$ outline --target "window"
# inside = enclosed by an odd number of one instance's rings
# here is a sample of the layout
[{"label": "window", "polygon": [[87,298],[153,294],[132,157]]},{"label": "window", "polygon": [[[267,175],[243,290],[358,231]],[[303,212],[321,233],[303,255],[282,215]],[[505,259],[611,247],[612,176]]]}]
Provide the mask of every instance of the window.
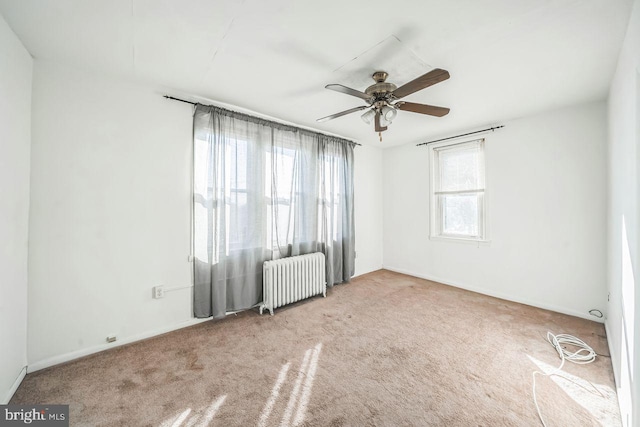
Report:
[{"label": "window", "polygon": [[481,241],[486,239],[485,212],[484,143],[482,139],[467,142],[436,146],[431,149],[431,237]]},{"label": "window", "polygon": [[308,157],[310,153],[301,147],[292,144],[290,149],[284,146],[270,147],[266,155],[265,193],[268,201],[267,214],[269,221],[268,235],[273,240],[267,243],[274,252],[274,257],[287,256],[281,251],[295,241],[299,245],[314,247],[319,241],[330,247],[339,237],[342,214],[342,183],[341,178],[345,173],[339,157],[326,154],[315,165],[311,166]]},{"label": "window", "polygon": [[347,281],[354,273],[355,244],[353,206],[353,144],[348,141],[214,107],[197,104],[194,114],[193,204],[194,310],[196,317],[222,317],[227,312],[250,308],[261,301],[263,262],[275,258],[322,251],[326,257],[326,286]]}]

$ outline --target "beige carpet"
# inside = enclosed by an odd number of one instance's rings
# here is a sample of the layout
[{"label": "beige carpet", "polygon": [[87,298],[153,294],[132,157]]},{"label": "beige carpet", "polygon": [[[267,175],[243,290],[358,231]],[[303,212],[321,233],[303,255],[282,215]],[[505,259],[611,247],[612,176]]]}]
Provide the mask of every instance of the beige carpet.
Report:
[{"label": "beige carpet", "polygon": [[[532,399],[531,374],[539,366],[553,368],[560,363],[556,352],[544,339],[547,331],[572,334],[588,342],[599,354],[608,354],[605,332],[601,324],[501,300],[392,272],[381,270],[330,289],[327,298],[315,298],[277,310],[274,316],[247,312],[218,321],[205,323],[27,375],[11,403],[70,403],[71,426],[141,426],[176,425],[265,426],[288,425],[319,426],[540,426]],[[591,365],[566,365],[573,382],[545,377],[538,380],[538,399],[549,426],[619,425],[610,360],[601,356]],[[593,394],[574,384],[588,379],[602,395]]]}]

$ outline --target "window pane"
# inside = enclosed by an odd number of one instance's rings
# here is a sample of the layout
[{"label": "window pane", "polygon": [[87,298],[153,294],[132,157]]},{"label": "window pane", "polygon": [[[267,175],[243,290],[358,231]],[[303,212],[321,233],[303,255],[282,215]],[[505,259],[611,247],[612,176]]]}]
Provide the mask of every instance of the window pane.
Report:
[{"label": "window pane", "polygon": [[439,191],[453,191],[477,189],[483,188],[483,184],[481,178],[481,155],[480,146],[475,145],[458,148],[440,150],[439,155],[440,187]]},{"label": "window pane", "polygon": [[273,250],[286,250],[288,245],[292,243],[294,234],[298,230],[294,230],[293,225],[297,215],[296,196],[296,191],[300,191],[300,169],[298,151],[283,147],[273,147],[266,155],[265,194],[268,202],[267,215],[268,228],[266,245]]},{"label": "window pane", "polygon": [[273,174],[273,181],[276,186],[275,191],[277,199],[285,199],[290,200],[295,183],[294,179],[297,171],[296,157],[296,153],[294,150],[284,149],[277,149],[276,151]]},{"label": "window pane", "polygon": [[274,210],[275,216],[272,223],[273,228],[272,231],[272,250],[285,248],[288,244],[292,243],[294,220],[295,218],[294,213],[295,205],[287,204],[277,204]]},{"label": "window pane", "polygon": [[252,240],[249,217],[249,212],[246,193],[231,192],[231,196],[227,201],[227,220],[228,226],[227,245],[228,251],[238,250],[244,248],[251,247]]},{"label": "window pane", "polygon": [[228,181],[231,189],[247,189],[248,161],[248,151],[247,142],[242,140],[232,140],[229,144],[226,152],[227,156],[225,165],[227,165]]},{"label": "window pane", "polygon": [[478,225],[479,223],[479,196],[475,194],[469,195],[460,194],[456,195],[441,195],[442,217],[443,226],[442,233],[445,234],[474,237],[479,235]]}]

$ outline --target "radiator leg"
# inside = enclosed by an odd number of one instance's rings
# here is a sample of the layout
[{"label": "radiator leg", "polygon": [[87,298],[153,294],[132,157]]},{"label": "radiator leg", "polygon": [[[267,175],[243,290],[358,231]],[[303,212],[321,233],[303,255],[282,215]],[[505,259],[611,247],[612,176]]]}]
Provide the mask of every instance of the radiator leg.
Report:
[{"label": "radiator leg", "polygon": [[323,292],[323,297],[326,298],[326,287],[324,287]]},{"label": "radiator leg", "polygon": [[274,313],[273,312],[273,308],[269,308],[270,314],[272,317]]},{"label": "radiator leg", "polygon": [[260,305],[259,310],[259,314],[261,315],[263,314],[264,304],[262,305]]}]

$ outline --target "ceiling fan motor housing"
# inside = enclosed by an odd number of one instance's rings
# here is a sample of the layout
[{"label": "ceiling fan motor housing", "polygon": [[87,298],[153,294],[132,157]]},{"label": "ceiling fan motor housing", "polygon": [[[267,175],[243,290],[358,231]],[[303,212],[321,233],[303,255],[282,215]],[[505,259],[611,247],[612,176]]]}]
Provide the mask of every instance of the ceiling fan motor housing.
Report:
[{"label": "ceiling fan motor housing", "polygon": [[388,98],[391,93],[397,88],[394,84],[385,82],[386,78],[388,77],[388,73],[381,71],[376,71],[372,76],[376,83],[368,87],[365,91],[366,94],[374,97],[376,102],[383,98]]}]

